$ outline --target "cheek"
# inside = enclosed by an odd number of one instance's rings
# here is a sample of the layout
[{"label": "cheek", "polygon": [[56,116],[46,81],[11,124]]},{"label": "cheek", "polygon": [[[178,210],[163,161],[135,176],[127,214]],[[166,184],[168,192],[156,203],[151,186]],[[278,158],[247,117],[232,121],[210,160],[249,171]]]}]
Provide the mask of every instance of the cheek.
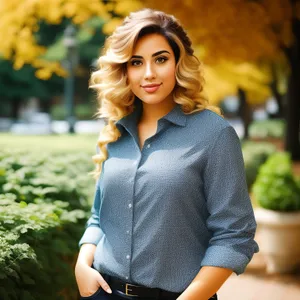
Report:
[{"label": "cheek", "polygon": [[139,80],[139,74],[138,70],[129,69],[127,72],[127,76],[129,84],[132,85],[138,82]]},{"label": "cheek", "polygon": [[171,65],[168,66],[168,67],[164,69],[164,77],[173,78],[175,78],[175,73],[176,69],[175,66]]},{"label": "cheek", "polygon": [[167,78],[170,85],[175,85],[176,81],[175,71],[175,67],[173,68],[169,68],[165,74],[164,73],[165,78]]}]

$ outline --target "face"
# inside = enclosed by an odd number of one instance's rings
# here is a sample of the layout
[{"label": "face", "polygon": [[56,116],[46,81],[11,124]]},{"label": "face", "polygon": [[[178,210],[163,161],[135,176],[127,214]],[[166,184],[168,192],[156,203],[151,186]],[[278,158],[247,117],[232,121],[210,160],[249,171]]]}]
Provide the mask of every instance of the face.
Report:
[{"label": "face", "polygon": [[163,104],[169,102],[173,102],[173,97],[172,93],[176,83],[175,72],[176,63],[173,51],[166,39],[162,35],[156,34],[149,34],[139,39],[134,47],[133,54],[127,65],[127,74],[130,87],[132,91],[143,103],[150,104]]}]

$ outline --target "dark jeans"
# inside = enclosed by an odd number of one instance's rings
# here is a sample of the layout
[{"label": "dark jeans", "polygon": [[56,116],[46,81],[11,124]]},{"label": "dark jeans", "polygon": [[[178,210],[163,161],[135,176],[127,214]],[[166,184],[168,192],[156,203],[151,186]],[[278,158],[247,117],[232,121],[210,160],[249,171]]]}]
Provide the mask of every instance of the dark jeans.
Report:
[{"label": "dark jeans", "polygon": [[81,300],[120,300],[122,299],[123,300],[127,298],[120,297],[117,295],[110,294],[106,293],[103,289],[99,289],[96,293],[91,296],[87,297],[81,297]]},{"label": "dark jeans", "polygon": [[[96,293],[91,296],[87,297],[81,297],[81,300],[126,300],[124,299],[132,300],[136,300],[138,299],[135,297],[129,297],[125,295],[110,294],[106,293],[103,289],[99,289]],[[212,300],[217,300],[217,295],[216,295],[209,299]],[[147,298],[141,299],[143,298],[138,298],[140,300],[147,300]],[[167,299],[160,299],[163,300],[169,300]],[[176,299],[171,299],[174,300]]]}]

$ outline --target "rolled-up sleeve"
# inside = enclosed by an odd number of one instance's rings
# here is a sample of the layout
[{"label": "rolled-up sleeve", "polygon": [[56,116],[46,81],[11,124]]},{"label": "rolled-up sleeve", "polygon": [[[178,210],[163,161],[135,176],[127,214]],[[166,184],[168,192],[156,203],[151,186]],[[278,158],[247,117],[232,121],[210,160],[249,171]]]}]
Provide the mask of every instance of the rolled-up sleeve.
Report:
[{"label": "rolled-up sleeve", "polygon": [[99,218],[99,211],[101,198],[101,194],[99,184],[99,179],[98,181],[95,190],[93,205],[91,209],[91,215],[86,224],[86,228],[84,233],[82,237],[79,242],[79,246],[80,246],[85,243],[97,245],[101,238],[103,234],[103,232],[100,227]]},{"label": "rolled-up sleeve", "polygon": [[211,266],[222,267],[231,269],[237,274],[243,273],[247,265],[250,261],[254,253],[258,251],[258,246],[254,239],[256,228],[256,224],[252,206],[249,196],[245,176],[244,165],[240,142],[236,133],[231,126],[222,129],[218,137],[210,148],[209,158],[204,170],[204,189],[209,215],[206,225],[212,233],[208,248],[202,261],[201,266]]}]

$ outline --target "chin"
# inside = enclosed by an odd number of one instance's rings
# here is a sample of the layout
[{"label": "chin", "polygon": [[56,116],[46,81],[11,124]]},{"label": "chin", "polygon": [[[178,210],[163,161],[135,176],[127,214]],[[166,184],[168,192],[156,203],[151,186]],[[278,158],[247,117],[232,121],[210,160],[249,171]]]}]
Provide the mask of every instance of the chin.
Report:
[{"label": "chin", "polygon": [[140,99],[142,103],[149,104],[160,104],[164,103],[166,98],[164,97],[160,97],[153,95],[151,98],[151,94],[149,98],[149,95],[145,96],[147,97],[139,97],[139,99]]},{"label": "chin", "polygon": [[165,101],[161,100],[141,100],[141,102],[147,104],[152,105],[156,105],[161,104]]}]

